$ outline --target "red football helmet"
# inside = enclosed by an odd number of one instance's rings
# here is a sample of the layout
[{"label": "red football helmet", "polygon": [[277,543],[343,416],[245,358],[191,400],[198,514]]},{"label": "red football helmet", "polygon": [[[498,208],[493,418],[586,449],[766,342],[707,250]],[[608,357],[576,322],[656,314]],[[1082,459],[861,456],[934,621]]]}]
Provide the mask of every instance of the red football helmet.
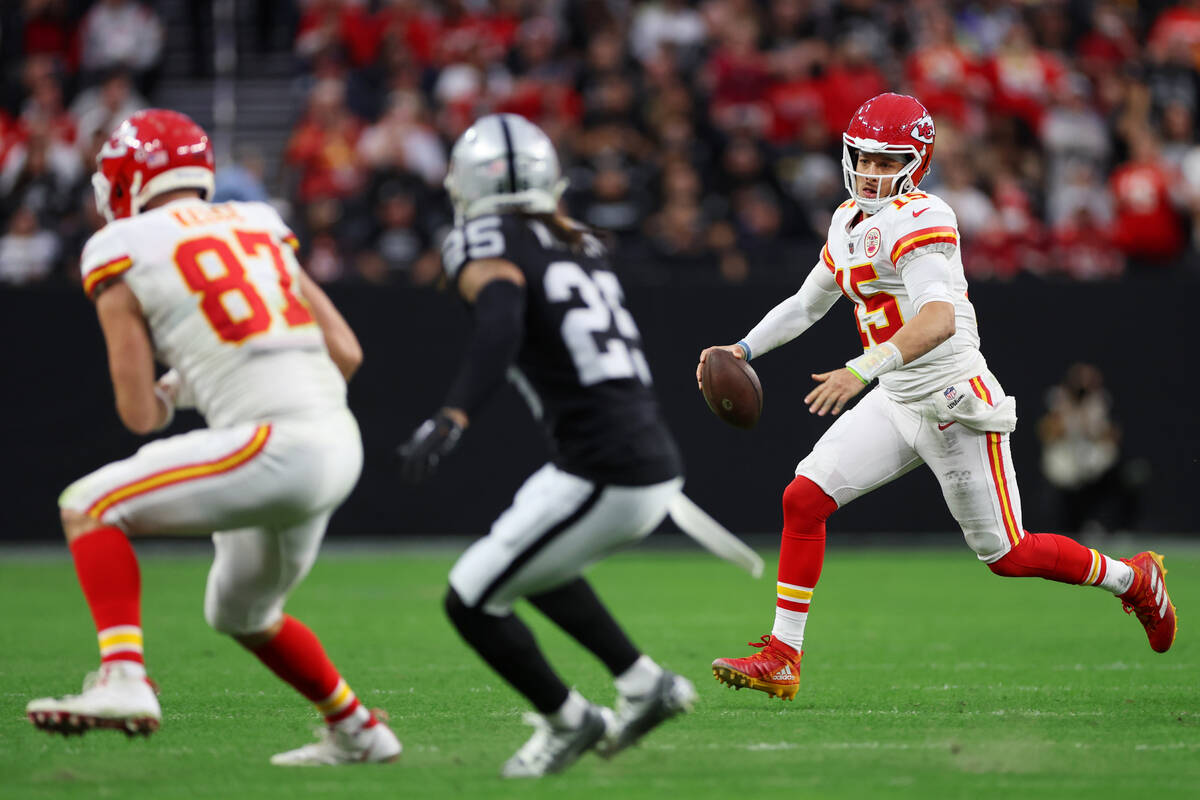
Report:
[{"label": "red football helmet", "polygon": [[855,177],[861,174],[856,169],[858,152],[885,153],[908,157],[908,161],[897,174],[893,182],[893,196],[913,191],[929,171],[934,147],[935,131],[933,120],[924,106],[912,96],[885,93],[866,101],[854,114],[843,136],[843,173],[847,190],[865,212],[873,214],[889,202],[892,197],[866,198],[856,193]]},{"label": "red football helmet", "polygon": [[184,114],[164,109],[148,109],[134,114],[122,122],[97,154],[97,170],[92,179],[98,209],[110,221],[138,214],[151,198],[166,191],[187,188],[200,190],[206,200],[214,194],[214,159],[209,139],[205,131]]}]

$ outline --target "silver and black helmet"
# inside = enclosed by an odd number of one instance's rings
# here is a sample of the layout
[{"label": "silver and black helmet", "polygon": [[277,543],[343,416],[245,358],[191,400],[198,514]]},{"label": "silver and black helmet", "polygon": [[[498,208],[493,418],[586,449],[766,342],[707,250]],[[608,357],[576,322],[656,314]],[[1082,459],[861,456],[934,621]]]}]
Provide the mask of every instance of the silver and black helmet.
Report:
[{"label": "silver and black helmet", "polygon": [[452,149],[449,169],[444,184],[450,195],[459,222],[486,214],[520,211],[531,213],[554,213],[567,182],[561,175],[559,161],[552,142],[541,129],[521,116],[506,113],[488,115],[480,118],[462,134]]}]

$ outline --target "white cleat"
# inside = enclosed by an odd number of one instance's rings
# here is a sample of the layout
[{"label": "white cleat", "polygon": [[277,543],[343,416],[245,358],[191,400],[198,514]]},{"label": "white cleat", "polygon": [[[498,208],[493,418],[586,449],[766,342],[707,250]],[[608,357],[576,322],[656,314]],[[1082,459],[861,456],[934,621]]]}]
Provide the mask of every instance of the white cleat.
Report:
[{"label": "white cleat", "polygon": [[524,720],[535,728],[534,734],[503,766],[501,775],[506,778],[537,777],[561,771],[572,764],[601,740],[608,726],[601,709],[591,705],[586,711],[583,723],[577,728],[556,728],[542,715],[534,713],[524,714]]},{"label": "white cleat", "polygon": [[154,688],[145,676],[143,669],[130,667],[118,661],[102,665],[99,671],[87,674],[81,694],[58,698],[40,698],[29,702],[26,707],[26,715],[37,728],[66,736],[83,733],[95,729],[108,729],[119,730],[131,737],[139,734],[147,736],[159,728],[161,721],[161,709]]},{"label": "white cleat", "polygon": [[693,684],[685,678],[664,670],[655,687],[644,695],[630,697],[619,695],[615,714],[610,714],[608,729],[604,738],[597,746],[597,753],[606,758],[611,758],[621,751],[635,744],[644,736],[660,724],[675,716],[690,712],[698,696]]},{"label": "white cleat", "polygon": [[376,711],[378,721],[375,725],[350,732],[331,727],[324,727],[317,730],[318,741],[293,750],[271,756],[270,763],[279,766],[331,766],[367,763],[386,763],[395,761],[402,752],[402,744]]}]

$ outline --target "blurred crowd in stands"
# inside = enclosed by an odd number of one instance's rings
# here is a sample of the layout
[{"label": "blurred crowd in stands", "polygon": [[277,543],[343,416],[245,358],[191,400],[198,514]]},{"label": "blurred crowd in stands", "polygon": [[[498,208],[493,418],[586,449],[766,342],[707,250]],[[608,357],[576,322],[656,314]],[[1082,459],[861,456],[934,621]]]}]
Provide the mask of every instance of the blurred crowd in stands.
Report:
[{"label": "blurred crowd in stands", "polygon": [[[839,0],[257,0],[258,48],[291,48],[297,101],[290,138],[282,153],[220,154],[219,196],[242,199],[272,198],[300,235],[304,265],[321,281],[429,283],[438,277],[437,243],[452,219],[442,186],[450,144],[479,114],[500,111],[522,114],[542,126],[558,144],[570,184],[565,203],[571,215],[614,234],[630,281],[797,280],[813,265],[832,210],[844,199],[840,134],[859,103],[886,89],[914,94],[934,113],[938,132],[933,172],[921,188],[941,194],[958,213],[968,278],[1006,280],[1021,274],[1080,281],[1195,272],[1200,246],[1200,2]],[[97,148],[123,116],[158,99],[168,12],[180,4],[125,0],[14,0],[3,19],[0,124],[0,284],[70,279],[83,241],[101,223],[90,200],[89,177]],[[209,77],[211,42],[196,34],[193,77]],[[210,4],[195,4],[175,24],[192,25]]]}]

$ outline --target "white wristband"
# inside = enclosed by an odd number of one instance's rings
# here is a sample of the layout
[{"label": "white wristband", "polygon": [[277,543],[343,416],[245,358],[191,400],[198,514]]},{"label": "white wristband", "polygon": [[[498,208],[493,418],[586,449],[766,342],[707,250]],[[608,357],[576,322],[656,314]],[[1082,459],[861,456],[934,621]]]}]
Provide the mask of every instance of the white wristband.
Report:
[{"label": "white wristband", "polygon": [[866,385],[876,378],[903,365],[903,358],[898,348],[890,342],[886,342],[865,352],[860,356],[847,362],[845,366]]}]

